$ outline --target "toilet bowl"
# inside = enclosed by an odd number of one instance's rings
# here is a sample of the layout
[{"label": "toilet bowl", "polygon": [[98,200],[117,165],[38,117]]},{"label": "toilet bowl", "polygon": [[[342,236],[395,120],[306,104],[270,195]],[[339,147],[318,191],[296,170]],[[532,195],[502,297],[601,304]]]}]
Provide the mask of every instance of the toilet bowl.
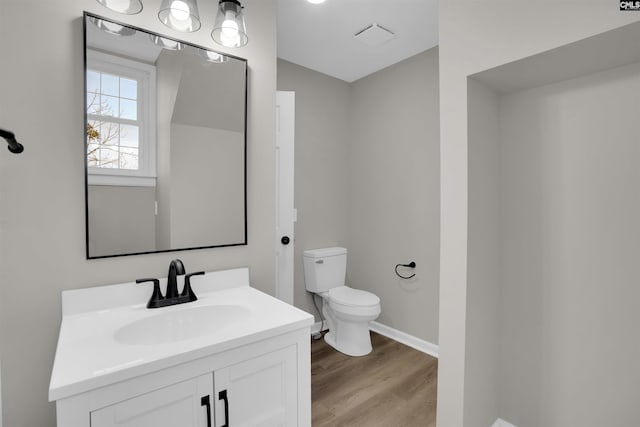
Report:
[{"label": "toilet bowl", "polygon": [[346,261],[347,249],[335,247],[304,251],[305,286],[307,290],[320,296],[323,301],[323,315],[327,322],[329,331],[325,336],[325,341],[338,351],[351,356],[363,356],[371,352],[372,348],[369,330],[369,322],[376,319],[381,312],[380,299],[375,294],[345,286]]}]

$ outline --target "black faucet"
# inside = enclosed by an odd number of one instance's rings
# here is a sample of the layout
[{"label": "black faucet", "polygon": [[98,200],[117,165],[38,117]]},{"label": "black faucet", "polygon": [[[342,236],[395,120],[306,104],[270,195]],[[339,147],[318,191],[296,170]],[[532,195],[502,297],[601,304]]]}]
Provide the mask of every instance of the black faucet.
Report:
[{"label": "black faucet", "polygon": [[175,259],[171,261],[169,268],[167,286],[165,299],[174,298],[179,296],[177,288],[177,275],[184,275],[185,273],[184,265],[180,259]]},{"label": "black faucet", "polygon": [[150,281],[154,283],[154,290],[146,308],[157,308],[189,302],[197,300],[197,297],[191,287],[190,280],[192,276],[199,275],[205,275],[204,271],[192,273],[186,275],[182,293],[178,294],[177,283],[177,276],[185,274],[184,264],[178,259],[173,259],[170,264],[167,282],[166,296],[163,296],[160,288],[158,279],[152,278],[137,279],[135,283],[141,283]]}]

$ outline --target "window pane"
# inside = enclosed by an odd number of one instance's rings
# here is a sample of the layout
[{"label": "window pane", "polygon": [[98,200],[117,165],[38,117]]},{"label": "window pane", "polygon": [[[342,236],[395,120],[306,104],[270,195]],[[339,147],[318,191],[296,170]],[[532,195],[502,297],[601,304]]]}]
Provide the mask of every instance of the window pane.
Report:
[{"label": "window pane", "polygon": [[101,93],[106,95],[119,96],[119,79],[117,76],[108,74],[101,74]]},{"label": "window pane", "polygon": [[121,147],[120,156],[120,169],[138,170],[138,148],[133,148]]},{"label": "window pane", "polygon": [[120,78],[120,97],[136,100],[137,98],[137,82],[138,81],[124,78]]},{"label": "window pane", "polygon": [[137,120],[137,101],[128,100],[124,99],[120,99],[120,117],[127,119],[133,120]]},{"label": "window pane", "polygon": [[87,146],[87,158],[88,166],[93,167],[98,167],[99,165],[99,145],[95,143],[89,143]]},{"label": "window pane", "polygon": [[99,68],[88,69],[86,76],[86,105],[87,109],[86,148],[87,164],[92,167],[138,171],[143,166],[140,154],[145,143],[142,139],[146,130],[142,128],[143,124],[139,121],[143,116],[141,108],[145,107],[142,100],[140,92],[146,79],[126,76],[126,72],[120,73],[115,63],[114,68],[107,71]]},{"label": "window pane", "polygon": [[100,141],[100,122],[91,120],[87,123],[86,134],[87,139],[87,143],[91,143],[98,144]]},{"label": "window pane", "polygon": [[117,146],[112,148],[103,146],[100,150],[100,167],[107,168],[118,168],[118,160],[119,156],[118,153]]},{"label": "window pane", "polygon": [[92,114],[100,114],[100,95],[96,93],[87,93],[87,113]]},{"label": "window pane", "polygon": [[133,147],[137,149],[139,144],[139,130],[138,126],[126,125],[120,125],[120,145],[124,147]]},{"label": "window pane", "polygon": [[118,98],[116,97],[102,95],[101,98],[101,109],[100,114],[102,115],[109,116],[118,117]]},{"label": "window pane", "polygon": [[117,123],[107,122],[102,122],[100,128],[100,143],[104,145],[113,145],[117,146],[119,143],[119,126]]},{"label": "window pane", "polygon": [[87,70],[87,92],[100,92],[100,73],[96,71],[91,70]]}]

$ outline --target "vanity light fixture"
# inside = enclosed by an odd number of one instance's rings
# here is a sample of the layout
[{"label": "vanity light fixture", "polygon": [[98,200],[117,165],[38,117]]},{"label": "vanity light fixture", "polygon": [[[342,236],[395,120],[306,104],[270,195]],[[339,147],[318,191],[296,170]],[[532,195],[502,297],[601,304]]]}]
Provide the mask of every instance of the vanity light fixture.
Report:
[{"label": "vanity light fixture", "polygon": [[143,7],[141,0],[97,0],[98,3],[111,10],[120,13],[127,14],[131,15],[140,13],[142,11]]},{"label": "vanity light fixture", "polygon": [[194,32],[200,29],[201,23],[196,0],[163,0],[159,11],[158,16],[161,22],[168,27],[181,32]]},{"label": "vanity light fixture", "polygon": [[[243,12],[244,6],[237,0],[219,0],[217,14],[211,36],[215,42],[223,46],[235,48],[244,46],[248,43],[248,39]],[[195,32],[201,28],[201,22],[198,10],[197,0],[162,0],[158,15],[159,20],[168,27],[181,32]],[[141,0],[95,0],[100,4],[113,11],[125,14],[136,14],[142,11],[143,5]],[[160,41],[154,39],[154,43],[168,49],[172,49]],[[182,47],[181,43],[173,42],[179,46],[173,49],[179,51]],[[321,3],[325,0],[307,0],[313,3]],[[105,29],[113,34],[126,35],[122,33],[115,32]]]},{"label": "vanity light fixture", "polygon": [[248,37],[246,33],[246,28],[244,18],[242,11],[243,7],[241,3],[237,0],[219,0],[218,10],[213,30],[211,36],[215,42],[226,47],[244,47],[248,42]]}]

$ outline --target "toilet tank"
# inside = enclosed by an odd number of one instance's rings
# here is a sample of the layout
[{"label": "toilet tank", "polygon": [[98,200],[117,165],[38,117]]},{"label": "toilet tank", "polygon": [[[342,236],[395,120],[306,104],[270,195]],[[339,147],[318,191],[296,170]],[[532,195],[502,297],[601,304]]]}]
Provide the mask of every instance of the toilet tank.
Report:
[{"label": "toilet tank", "polygon": [[323,292],[336,287],[344,286],[345,282],[346,268],[347,249],[340,247],[305,250],[303,256],[304,264],[305,286],[308,291],[316,293]]}]

